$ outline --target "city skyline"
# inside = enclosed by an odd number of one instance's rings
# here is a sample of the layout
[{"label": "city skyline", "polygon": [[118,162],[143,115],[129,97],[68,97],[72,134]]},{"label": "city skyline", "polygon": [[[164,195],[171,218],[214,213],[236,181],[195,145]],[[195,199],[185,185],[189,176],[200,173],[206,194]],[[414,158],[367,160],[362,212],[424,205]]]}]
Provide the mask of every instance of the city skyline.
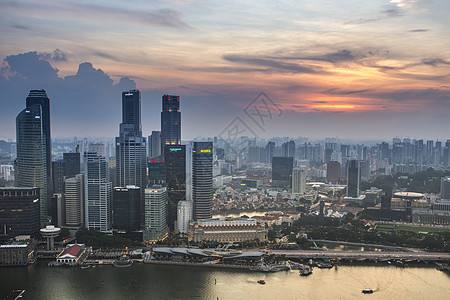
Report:
[{"label": "city skyline", "polygon": [[449,46],[444,38],[449,28],[446,12],[450,4],[442,1],[398,0],[378,0],[362,5],[357,1],[278,2],[216,3],[200,1],[143,2],[133,3],[99,1],[96,5],[69,1],[36,3],[25,0],[0,3],[0,36],[2,40],[0,86],[2,90],[0,121],[2,139],[14,138],[14,116],[20,111],[23,99],[30,89],[45,89],[52,102],[52,136],[79,136],[89,132],[91,136],[115,136],[115,124],[120,123],[120,92],[136,88],[142,91],[142,124],[146,135],[159,128],[160,97],[165,94],[179,95],[183,119],[183,137],[188,138],[199,136],[217,136],[236,117],[242,117],[244,108],[262,91],[266,92],[283,111],[282,116],[262,130],[248,120],[243,119],[259,137],[292,136],[358,138],[426,137],[443,140],[450,125],[450,91],[447,83],[450,72]]}]

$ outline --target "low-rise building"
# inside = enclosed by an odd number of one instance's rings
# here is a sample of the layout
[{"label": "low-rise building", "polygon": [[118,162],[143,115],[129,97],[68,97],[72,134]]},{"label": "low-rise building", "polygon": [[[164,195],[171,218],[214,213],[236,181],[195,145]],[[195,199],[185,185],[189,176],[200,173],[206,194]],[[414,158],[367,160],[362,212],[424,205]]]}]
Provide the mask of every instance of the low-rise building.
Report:
[{"label": "low-rise building", "polygon": [[208,241],[217,242],[238,242],[258,240],[263,241],[267,240],[267,230],[264,225],[251,218],[217,218],[215,219],[201,219],[190,223],[188,237],[189,241],[198,242]]},{"label": "low-rise building", "polygon": [[23,236],[17,236],[10,244],[0,245],[0,266],[24,266],[31,262],[34,262],[35,258],[35,245],[32,241],[29,235]]},{"label": "low-rise building", "polygon": [[73,266],[82,263],[86,257],[87,257],[88,253],[84,244],[71,244],[57,256],[56,260],[58,265],[68,265]]}]

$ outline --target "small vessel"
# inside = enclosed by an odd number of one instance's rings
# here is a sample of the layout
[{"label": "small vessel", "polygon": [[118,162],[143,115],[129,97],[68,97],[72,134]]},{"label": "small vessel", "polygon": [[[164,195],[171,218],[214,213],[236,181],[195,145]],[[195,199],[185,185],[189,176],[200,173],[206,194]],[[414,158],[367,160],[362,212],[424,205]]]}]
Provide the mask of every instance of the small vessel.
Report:
[{"label": "small vessel", "polygon": [[83,265],[82,264],[81,269],[87,269],[91,267],[91,265]]},{"label": "small vessel", "polygon": [[266,284],[265,280],[258,280],[257,283],[262,284],[262,285]]},{"label": "small vessel", "polygon": [[328,268],[326,269],[330,269],[334,266],[332,264],[328,263],[318,263],[316,266],[321,269]]},{"label": "small vessel", "polygon": [[374,291],[371,289],[364,289],[363,288],[362,293],[367,294],[372,294]]},{"label": "small vessel", "polygon": [[298,275],[303,276],[308,276],[312,274],[312,268],[308,266],[304,266],[300,269],[299,273],[301,273]]},{"label": "small vessel", "polygon": [[125,255],[124,255],[114,260],[113,265],[113,266],[118,267],[127,267],[132,265],[133,261],[130,259]]}]

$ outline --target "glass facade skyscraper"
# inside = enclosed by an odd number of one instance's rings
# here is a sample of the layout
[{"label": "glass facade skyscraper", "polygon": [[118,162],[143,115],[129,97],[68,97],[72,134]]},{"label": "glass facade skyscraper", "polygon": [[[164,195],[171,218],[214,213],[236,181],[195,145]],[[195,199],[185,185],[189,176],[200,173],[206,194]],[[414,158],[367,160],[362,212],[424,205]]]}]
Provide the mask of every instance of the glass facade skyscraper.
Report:
[{"label": "glass facade skyscraper", "polygon": [[[17,156],[16,167],[16,182],[19,187],[40,187],[40,222],[41,226],[45,226],[48,221],[48,199],[51,194],[51,161],[49,161],[49,150],[50,144],[47,139],[45,126],[49,125],[49,121],[44,123],[44,114],[43,106],[37,102],[28,106],[17,115],[16,122]],[[44,91],[41,92],[45,95]],[[27,97],[27,103],[29,102]]]},{"label": "glass facade skyscraper", "polygon": [[163,95],[162,98],[161,126],[161,144],[164,149],[164,145],[181,145],[181,122],[180,101],[180,97],[173,95]]},{"label": "glass facade skyscraper", "polygon": [[138,208],[139,220],[142,228],[144,225],[144,190],[147,185],[146,154],[146,139],[142,137],[141,118],[141,100],[139,90],[132,90],[122,93],[122,122],[120,125],[119,137],[116,137],[116,184],[121,187],[125,187],[131,185],[139,187],[141,195],[140,204]]},{"label": "glass facade skyscraper", "polygon": [[213,142],[194,142],[193,148],[192,167],[193,165],[192,174],[192,196],[194,203],[194,215],[196,220],[201,219],[212,218],[212,200],[213,194],[212,190],[213,184]]}]

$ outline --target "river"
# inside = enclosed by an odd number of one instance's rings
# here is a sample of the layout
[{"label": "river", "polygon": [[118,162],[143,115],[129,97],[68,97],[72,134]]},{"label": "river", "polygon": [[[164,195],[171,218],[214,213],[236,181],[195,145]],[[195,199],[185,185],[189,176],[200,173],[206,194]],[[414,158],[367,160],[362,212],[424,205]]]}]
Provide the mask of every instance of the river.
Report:
[{"label": "river", "polygon": [[[228,270],[193,267],[142,264],[136,263],[126,268],[115,268],[111,266],[100,266],[88,269],[47,267],[45,261],[40,261],[26,267],[0,267],[0,299],[4,299],[13,289],[25,289],[23,299],[153,299],[309,299],[447,299],[450,294],[450,276],[443,272],[438,271],[432,266],[401,268],[386,265],[382,266],[340,266],[336,269],[314,269],[313,274],[307,277],[300,277],[297,271],[289,271],[267,274],[236,270]],[[370,288],[376,291],[370,295],[365,295],[360,292],[365,288]],[[262,278],[268,283],[262,286],[256,282]]]}]

